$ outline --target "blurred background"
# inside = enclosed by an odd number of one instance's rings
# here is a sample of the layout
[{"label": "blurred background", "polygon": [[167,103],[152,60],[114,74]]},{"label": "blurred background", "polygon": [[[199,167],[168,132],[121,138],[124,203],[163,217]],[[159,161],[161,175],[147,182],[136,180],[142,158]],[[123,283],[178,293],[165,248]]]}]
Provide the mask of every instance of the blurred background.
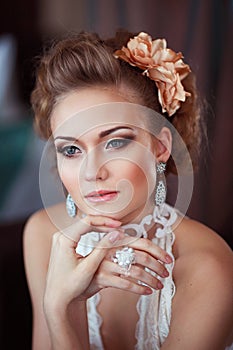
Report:
[{"label": "blurred background", "polygon": [[[39,188],[39,171],[40,161],[44,146],[44,142],[38,139],[33,130],[33,117],[30,105],[30,94],[34,84],[35,57],[42,53],[44,43],[69,31],[78,32],[82,30],[93,31],[104,37],[113,36],[117,28],[124,28],[137,33],[141,31],[147,32],[154,38],[166,38],[169,47],[176,51],[181,51],[197,77],[197,81],[201,96],[206,107],[205,114],[208,136],[208,149],[201,150],[200,168],[195,175],[195,184],[193,198],[188,211],[189,216],[206,224],[218,232],[229,245],[233,246],[232,228],[233,168],[232,156],[233,146],[233,104],[231,84],[233,78],[232,31],[233,2],[229,0],[118,0],[9,0],[0,2],[0,137],[1,145],[0,168],[0,268],[2,280],[0,294],[0,348],[13,349],[15,344],[24,349],[30,349],[31,316],[31,307],[23,268],[22,247],[22,233],[25,222],[30,214],[43,206]],[[51,186],[51,194],[57,201],[56,192]],[[48,169],[48,181],[51,181]],[[15,333],[12,338],[12,327]]]}]

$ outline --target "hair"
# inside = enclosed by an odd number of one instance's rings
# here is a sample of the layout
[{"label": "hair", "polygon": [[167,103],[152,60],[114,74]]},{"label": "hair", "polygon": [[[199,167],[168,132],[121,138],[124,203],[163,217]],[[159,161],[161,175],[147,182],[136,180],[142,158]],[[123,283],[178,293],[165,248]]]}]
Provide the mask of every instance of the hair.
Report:
[{"label": "hair", "polygon": [[[166,113],[162,113],[162,109],[158,100],[158,91],[155,83],[149,78],[142,74],[141,69],[132,66],[126,62],[120,59],[116,59],[113,54],[116,50],[127,44],[128,40],[134,36],[134,34],[122,30],[117,32],[115,37],[107,40],[102,40],[97,34],[84,32],[55,41],[53,43],[40,59],[36,74],[36,84],[31,96],[31,101],[35,116],[35,127],[39,135],[43,138],[48,139],[51,135],[50,117],[54,107],[60,98],[68,93],[79,89],[98,86],[107,86],[119,88],[125,86],[130,97],[136,99],[141,104],[156,111],[161,114],[172,123],[183,139],[190,154],[194,165],[195,165],[201,140],[201,129],[200,108],[196,85],[195,77],[192,71],[182,82],[185,90],[191,93],[191,94],[171,118]],[[175,164],[170,156],[167,166],[167,172],[171,172],[176,173]]]}]

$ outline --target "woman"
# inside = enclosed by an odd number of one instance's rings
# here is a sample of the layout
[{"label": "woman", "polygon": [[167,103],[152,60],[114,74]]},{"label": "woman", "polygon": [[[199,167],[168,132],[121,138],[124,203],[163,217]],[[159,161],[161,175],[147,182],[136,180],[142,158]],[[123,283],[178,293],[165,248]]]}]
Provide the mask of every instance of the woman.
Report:
[{"label": "woman", "polygon": [[[183,62],[182,55],[166,48],[166,40],[152,40],[148,34],[141,33],[133,38],[131,34],[120,32],[114,39],[103,41],[95,35],[85,33],[57,42],[42,58],[38,69],[36,86],[32,95],[32,103],[35,113],[37,129],[44,138],[52,138],[56,150],[58,173],[67,194],[66,204],[60,204],[34,214],[27,223],[24,238],[25,265],[33,306],[33,349],[183,349],[216,350],[224,349],[232,343],[232,251],[219,236],[204,225],[182,216],[179,212],[165,203],[166,190],[164,173],[179,172],[184,164],[189,165],[186,149],[194,159],[200,142],[200,115],[194,77],[188,65]],[[179,132],[186,145],[180,152]]]}]

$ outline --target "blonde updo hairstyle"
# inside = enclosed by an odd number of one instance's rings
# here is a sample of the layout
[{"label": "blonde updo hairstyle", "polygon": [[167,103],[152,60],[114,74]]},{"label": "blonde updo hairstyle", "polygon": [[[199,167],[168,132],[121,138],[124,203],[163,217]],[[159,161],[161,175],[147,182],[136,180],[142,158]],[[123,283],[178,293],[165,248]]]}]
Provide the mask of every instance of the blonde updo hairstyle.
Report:
[{"label": "blonde updo hairstyle", "polygon": [[[72,91],[84,88],[99,86],[122,88],[123,85],[139,103],[164,115],[165,118],[171,122],[183,139],[194,163],[196,160],[201,138],[200,125],[200,110],[198,102],[194,73],[190,73],[182,82],[185,90],[191,93],[191,94],[172,117],[168,117],[167,113],[162,113],[162,109],[158,100],[158,91],[154,81],[143,75],[141,69],[132,66],[120,59],[116,59],[113,54],[117,50],[126,45],[128,41],[134,34],[124,31],[119,31],[114,38],[106,40],[101,40],[97,34],[83,32],[77,35],[73,35],[53,43],[40,59],[36,74],[36,84],[31,96],[31,101],[35,116],[35,126],[38,133],[43,139],[48,139],[51,135],[50,117],[53,109],[59,98]],[[171,172],[176,173],[176,168],[171,156],[167,165],[167,173]]]}]

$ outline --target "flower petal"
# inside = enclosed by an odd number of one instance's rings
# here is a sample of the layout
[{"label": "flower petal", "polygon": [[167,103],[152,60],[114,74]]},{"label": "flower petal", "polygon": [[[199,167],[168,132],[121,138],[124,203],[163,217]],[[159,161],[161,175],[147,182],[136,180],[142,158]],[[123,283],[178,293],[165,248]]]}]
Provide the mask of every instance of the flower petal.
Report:
[{"label": "flower petal", "polygon": [[138,35],[130,39],[126,47],[122,47],[122,49],[118,50],[114,53],[115,57],[119,58],[129,63],[130,65],[135,66],[143,70],[143,74],[154,80],[158,90],[158,98],[163,112],[167,112],[169,116],[173,115],[180,107],[180,103],[185,101],[187,96],[190,96],[190,93],[185,91],[181,82],[189,73],[191,71],[189,66],[182,61],[183,57],[181,52],[177,53],[167,47],[166,39],[157,39],[152,41],[151,36],[144,32],[140,32]]}]

